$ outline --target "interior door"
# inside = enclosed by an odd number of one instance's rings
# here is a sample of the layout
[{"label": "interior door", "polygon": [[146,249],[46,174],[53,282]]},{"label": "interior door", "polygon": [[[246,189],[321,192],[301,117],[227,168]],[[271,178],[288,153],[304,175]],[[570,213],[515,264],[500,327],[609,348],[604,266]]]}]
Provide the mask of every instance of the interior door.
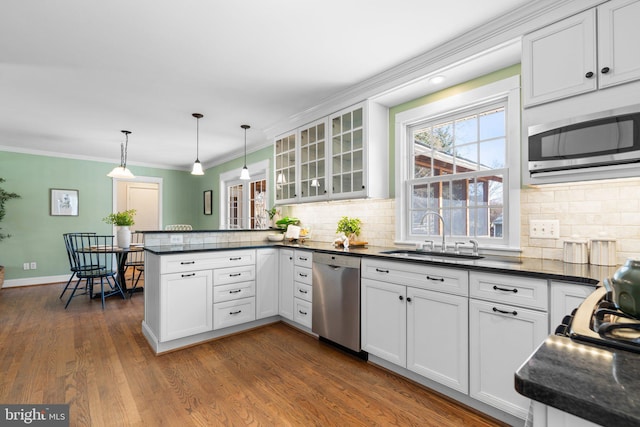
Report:
[{"label": "interior door", "polygon": [[150,182],[120,181],[118,184],[117,207],[117,211],[122,211],[132,209],[136,209],[135,223],[131,228],[132,231],[141,230],[157,230],[161,229],[160,209],[160,192],[158,183]]}]

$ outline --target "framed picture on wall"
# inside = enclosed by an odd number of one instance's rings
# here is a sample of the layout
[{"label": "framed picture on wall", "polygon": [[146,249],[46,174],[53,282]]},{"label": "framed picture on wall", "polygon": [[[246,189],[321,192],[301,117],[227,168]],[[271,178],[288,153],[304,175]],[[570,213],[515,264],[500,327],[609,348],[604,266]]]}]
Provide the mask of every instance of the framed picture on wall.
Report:
[{"label": "framed picture on wall", "polygon": [[203,195],[204,209],[204,215],[212,215],[212,190],[206,190]]},{"label": "framed picture on wall", "polygon": [[78,216],[79,208],[79,191],[71,189],[50,189],[50,215],[55,216]]}]

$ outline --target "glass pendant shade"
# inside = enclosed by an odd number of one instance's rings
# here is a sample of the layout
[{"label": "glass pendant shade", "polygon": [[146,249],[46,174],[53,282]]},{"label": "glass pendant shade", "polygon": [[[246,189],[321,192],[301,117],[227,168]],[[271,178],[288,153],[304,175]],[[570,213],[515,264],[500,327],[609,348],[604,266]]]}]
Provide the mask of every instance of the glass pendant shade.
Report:
[{"label": "glass pendant shade", "polygon": [[240,178],[242,180],[249,180],[250,178],[250,174],[248,169],[246,165],[246,131],[251,127],[248,125],[240,125],[242,126],[240,127],[244,129],[244,165],[241,171]]},{"label": "glass pendant shade", "polygon": [[196,148],[197,146],[196,153],[196,160],[194,163],[191,173],[193,175],[205,175],[201,164],[199,160],[199,119],[203,117],[203,115],[199,113],[193,113],[192,116],[196,118],[196,129],[197,127],[196,134],[197,138],[196,139],[197,143]]},{"label": "glass pendant shade", "polygon": [[126,167],[128,146],[128,136],[132,132],[125,130],[120,131],[125,135],[125,142],[121,144],[121,161],[120,165],[114,168],[107,176],[112,178],[127,179],[131,179],[135,178],[131,171]]}]

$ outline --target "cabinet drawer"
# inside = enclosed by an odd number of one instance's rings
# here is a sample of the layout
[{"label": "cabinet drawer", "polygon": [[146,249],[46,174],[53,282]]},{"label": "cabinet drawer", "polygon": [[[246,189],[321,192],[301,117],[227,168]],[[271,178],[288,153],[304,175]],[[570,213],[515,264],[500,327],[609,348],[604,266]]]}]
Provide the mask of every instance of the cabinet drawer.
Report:
[{"label": "cabinet drawer", "polygon": [[186,271],[200,270],[243,265],[255,265],[255,250],[239,250],[237,251],[229,251],[192,253],[175,255],[167,255],[161,257],[161,268],[162,274]]},{"label": "cabinet drawer", "polygon": [[294,260],[295,265],[303,267],[312,268],[313,259],[312,256],[312,252],[299,250],[295,250],[295,262]]},{"label": "cabinet drawer", "polygon": [[311,302],[303,300],[298,298],[294,298],[294,316],[293,320],[298,323],[309,328],[313,327],[312,326],[312,306]]},{"label": "cabinet drawer", "polygon": [[519,276],[487,273],[476,272],[472,271],[469,276],[470,280],[470,297],[476,298],[547,311],[548,307],[548,285],[546,280]]},{"label": "cabinet drawer", "polygon": [[214,270],[213,281],[215,286],[223,285],[233,283],[237,283],[255,280],[255,265],[246,265],[248,266],[243,266],[224,268]]},{"label": "cabinet drawer", "polygon": [[237,300],[213,304],[214,315],[213,313],[213,320],[214,330],[240,324],[255,320],[255,297],[251,297]]},{"label": "cabinet drawer", "polygon": [[311,268],[301,267],[296,265],[294,269],[294,280],[298,282],[304,283],[310,285],[312,284],[312,270]]},{"label": "cabinet drawer", "polygon": [[216,303],[250,297],[255,296],[255,281],[249,281],[247,282],[235,283],[224,285],[214,286],[213,293],[213,302]]},{"label": "cabinet drawer", "polygon": [[295,281],[295,297],[302,299],[306,301],[312,302],[312,286],[310,285]]},{"label": "cabinet drawer", "polygon": [[368,258],[364,257],[362,261],[361,268],[361,277],[404,285],[417,287],[418,288],[466,296],[469,294],[468,284],[468,271],[463,269],[448,268],[405,262],[388,261]]}]

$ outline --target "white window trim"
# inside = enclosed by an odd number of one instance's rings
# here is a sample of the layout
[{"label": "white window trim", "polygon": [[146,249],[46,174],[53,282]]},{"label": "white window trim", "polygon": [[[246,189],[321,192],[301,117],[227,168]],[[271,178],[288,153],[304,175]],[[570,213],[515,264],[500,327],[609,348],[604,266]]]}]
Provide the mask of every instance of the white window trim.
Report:
[{"label": "white window trim", "polygon": [[408,163],[410,156],[406,155],[409,145],[407,128],[426,119],[435,119],[439,116],[444,116],[479,105],[506,98],[507,114],[507,163],[509,170],[508,188],[505,195],[505,209],[509,214],[508,229],[508,244],[504,246],[493,246],[483,245],[482,250],[502,252],[520,252],[520,158],[521,136],[520,111],[521,107],[520,98],[520,76],[514,76],[456,95],[396,114],[395,119],[395,180],[396,202],[396,244],[415,244],[416,240],[410,240],[407,235],[407,221],[406,214],[410,201],[408,193],[408,188],[405,184],[408,172],[412,166]]},{"label": "white window trim", "polygon": [[[226,201],[227,186],[241,182],[248,182],[246,181],[240,181],[240,170],[234,169],[220,174],[219,181],[219,200],[220,212],[219,229],[225,229],[227,222],[227,199]],[[253,181],[255,177],[264,177],[266,180],[266,188],[271,189],[271,177],[269,165],[269,160],[264,160],[262,161],[247,165]],[[248,225],[244,224],[242,229],[248,229]]]}]

